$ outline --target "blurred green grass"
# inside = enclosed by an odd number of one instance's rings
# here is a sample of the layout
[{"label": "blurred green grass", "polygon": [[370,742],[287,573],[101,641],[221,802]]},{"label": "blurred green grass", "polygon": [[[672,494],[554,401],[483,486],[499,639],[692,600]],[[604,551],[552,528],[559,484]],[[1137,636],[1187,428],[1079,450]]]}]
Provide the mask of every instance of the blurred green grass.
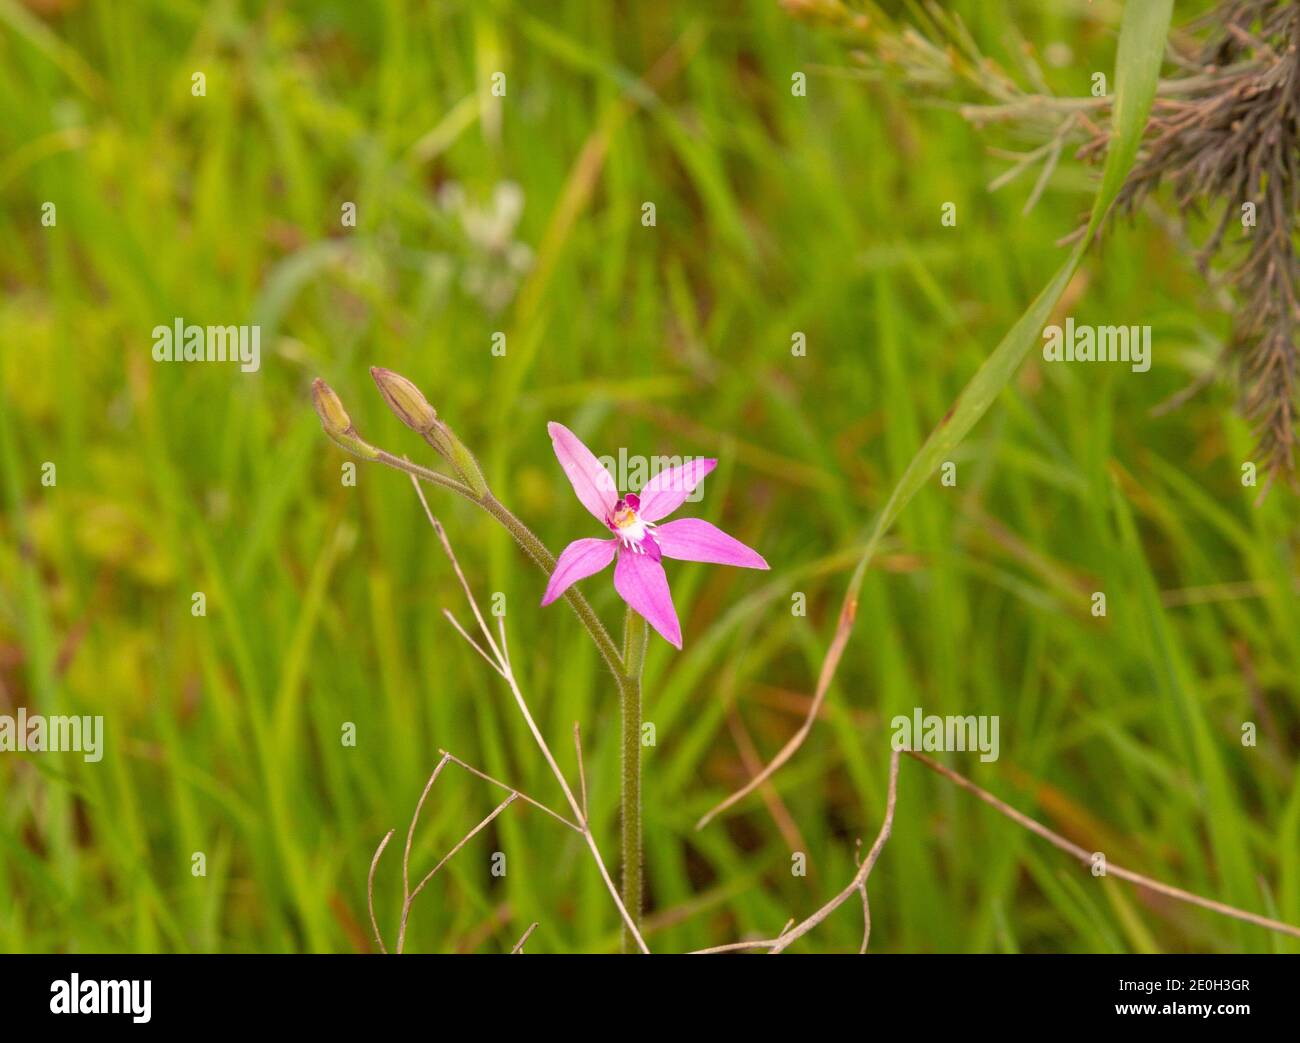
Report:
[{"label": "blurred green grass", "polygon": [[[1156,346],[1152,372],[1041,366],[1034,356],[957,453],[958,487],[925,486],[905,511],[864,586],[857,628],[821,724],[769,794],[697,834],[693,821],[776,751],[801,720],[865,526],[970,376],[1065,257],[1054,241],[1076,225],[1091,183],[1068,162],[1030,216],[1019,214],[1028,186],[986,193],[1001,166],[961,118],[889,83],[858,83],[839,42],[765,2],[724,5],[76,3],[25,6],[0,0],[0,233],[0,483],[0,703],[107,717],[105,758],[0,756],[0,950],[350,951],[369,948],[364,879],[378,838],[406,822],[441,746],[554,806],[560,796],[502,687],[440,617],[463,603],[404,476],[364,466],[351,489],[308,404],[310,378],[329,379],[370,441],[421,460],[422,446],[385,411],[365,370],[379,364],[411,376],[480,456],[495,490],[554,550],[588,530],[551,455],[544,423],[562,419],[599,452],[720,456],[695,512],[763,551],[770,575],[681,564],[670,573],[687,643],[682,654],[653,641],[647,666],[645,823],[650,947],[677,951],[770,932],[819,905],[853,875],[854,838],[874,835],[883,804],[889,717],[912,711],[1001,714],[1001,760],[953,759],[958,769],[1109,860],[1246,908],[1300,922],[1300,651],[1294,498],[1277,491],[1258,509],[1238,479],[1252,441],[1222,388],[1165,418],[1150,415],[1227,328],[1175,240],[1149,221],[1114,229],[1065,292],[1078,322],[1150,322]],[[904,763],[895,833],[872,877],[873,949],[884,951],[1295,950],[1295,943],[1094,878],[949,786]],[[615,949],[618,920],[580,842],[537,813],[513,806],[451,862],[415,906],[411,950],[507,949],[534,919],[533,951]],[[571,722],[582,721],[594,818],[610,861],[617,847],[617,704],[600,662],[566,609],[536,609],[544,578],[480,514],[432,490],[432,500],[480,597],[501,592],[525,692],[571,778]],[[1113,61],[1117,5],[956,4],[987,51],[1002,55],[1013,35],[1072,48],[1052,85],[1076,94]],[[178,315],[194,323],[261,323],[262,369],[152,363],[150,329]],[[450,184],[487,211],[503,182],[520,186],[524,207],[508,238],[532,250],[528,272],[502,289],[473,279],[507,267],[448,203]],[[500,799],[480,782],[450,773],[433,790],[412,864],[429,866]],[[862,924],[850,902],[800,947],[856,949]],[[378,877],[380,924],[394,924],[400,885],[393,850]],[[618,612],[607,580],[583,586],[610,625]],[[790,97],[790,73],[810,69],[808,98]],[[1089,616],[1091,591],[1107,592],[1107,619]],[[1260,724],[1258,747],[1240,746],[1244,720]],[[790,875],[791,851],[808,853],[808,877]],[[190,616],[191,592],[207,593],[207,617]],[[958,204],[957,228],[938,223],[944,201]],[[40,486],[42,462],[57,463],[58,486]],[[58,225],[40,226],[42,202],[57,203]],[[343,203],[357,204],[357,228],[340,227]],[[791,356],[793,331],[807,334],[808,357]]]}]

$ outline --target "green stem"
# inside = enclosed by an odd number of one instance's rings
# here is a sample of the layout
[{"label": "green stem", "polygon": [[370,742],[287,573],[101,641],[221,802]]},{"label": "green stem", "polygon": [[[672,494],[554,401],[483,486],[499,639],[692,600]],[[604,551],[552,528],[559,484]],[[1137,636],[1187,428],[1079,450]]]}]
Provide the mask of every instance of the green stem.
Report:
[{"label": "green stem", "polygon": [[[623,659],[627,669],[621,683],[622,709],[622,778],[621,801],[622,854],[622,898],[632,920],[640,929],[642,908],[641,744],[641,677],[648,636],[647,621],[629,606],[626,616]],[[623,930],[623,952],[636,952],[630,931]]]}]

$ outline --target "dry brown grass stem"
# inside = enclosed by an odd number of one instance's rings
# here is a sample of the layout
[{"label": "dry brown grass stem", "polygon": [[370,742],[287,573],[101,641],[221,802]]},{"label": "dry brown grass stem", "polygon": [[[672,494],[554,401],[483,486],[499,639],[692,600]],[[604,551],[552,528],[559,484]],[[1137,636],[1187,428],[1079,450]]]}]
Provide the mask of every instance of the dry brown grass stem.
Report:
[{"label": "dry brown grass stem", "polygon": [[[860,861],[856,875],[840,892],[804,920],[794,925],[788,924],[776,938],[735,942],[695,951],[695,954],[716,954],[762,949],[778,953],[823,922],[856,893],[861,897],[864,922],[863,940],[858,952],[865,953],[870,940],[871,916],[867,887],[869,877],[892,831],[895,814],[900,758],[900,750],[891,752],[885,812],[880,829],[865,859]],[[974,795],[1000,814],[1078,860],[1089,869],[1093,867],[1094,854],[1074,843],[980,787],[966,777],[920,752],[903,751],[926,768]],[[1300,938],[1300,927],[1237,908],[1190,892],[1107,861],[1103,875],[1121,879],[1154,893],[1259,927]]]},{"label": "dry brown grass stem", "polygon": [[[510,791],[512,800],[518,797],[546,811],[582,836],[623,921],[639,950],[648,954],[649,949],[614,885],[594,837],[587,811],[586,784],[579,730],[575,724],[574,739],[578,757],[581,801],[575,795],[533,717],[512,666],[503,617],[498,617],[497,635],[495,639],[478,606],[444,529],[432,513],[418,480],[412,475],[412,483],[429,522],[450,562],[479,628],[484,645],[475,641],[457,622],[450,612],[445,613],[457,631],[506,682],[520,712],[547,764],[558,783],[573,815],[573,820],[564,817],[510,787],[459,761],[461,766]],[[474,830],[480,829],[505,807],[500,807]]]}]

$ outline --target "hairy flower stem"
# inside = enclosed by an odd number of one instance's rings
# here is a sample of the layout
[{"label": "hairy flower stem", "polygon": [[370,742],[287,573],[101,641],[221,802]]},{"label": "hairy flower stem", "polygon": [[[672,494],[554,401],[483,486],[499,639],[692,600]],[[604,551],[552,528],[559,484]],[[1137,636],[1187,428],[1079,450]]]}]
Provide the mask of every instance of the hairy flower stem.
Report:
[{"label": "hairy flower stem", "polygon": [[[627,670],[621,684],[622,706],[622,777],[621,800],[622,857],[622,899],[632,921],[640,927],[642,908],[641,746],[641,677],[648,637],[647,621],[629,606],[626,615],[623,659]],[[637,951],[631,932],[623,928],[623,952],[628,953]]]}]

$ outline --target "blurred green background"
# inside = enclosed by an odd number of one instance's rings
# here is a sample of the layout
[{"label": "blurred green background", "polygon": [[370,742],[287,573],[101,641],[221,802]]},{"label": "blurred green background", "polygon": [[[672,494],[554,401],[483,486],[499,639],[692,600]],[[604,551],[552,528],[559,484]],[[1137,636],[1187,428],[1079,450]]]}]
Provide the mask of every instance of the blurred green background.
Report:
[{"label": "blurred green background", "polygon": [[[308,401],[314,375],[332,383],[368,440],[432,465],[431,452],[387,412],[366,371],[377,364],[409,375],[479,456],[496,493],[555,550],[593,530],[552,456],[545,422],[563,421],[600,453],[713,455],[722,461],[691,509],[763,552],[771,573],[670,564],[685,650],[651,638],[644,709],[658,736],[644,758],[648,943],[665,952],[772,934],[825,902],[854,875],[854,839],[874,837],[883,808],[890,716],[913,711],[1001,715],[1001,760],[948,757],[955,768],[1110,861],[1254,911],[1300,923],[1300,647],[1294,495],[1278,489],[1258,508],[1239,479],[1252,442],[1224,386],[1163,417],[1149,408],[1188,383],[1229,330],[1176,234],[1151,216],[1114,229],[1076,277],[1059,312],[1080,322],[1152,324],[1153,368],[1044,366],[1036,351],[958,453],[956,488],[933,481],[909,505],[866,581],[856,630],[821,721],[773,787],[698,833],[694,820],[774,754],[801,722],[864,531],[928,432],[1064,255],[1056,243],[1087,209],[1096,175],[1067,157],[1027,217],[1028,181],[991,194],[1001,144],[905,84],[857,76],[844,39],[771,3],[64,2],[0,0],[0,481],[0,710],[105,715],[106,756],[0,754],[0,949],[8,951],[367,951],[366,870],[384,832],[405,826],[441,746],[557,808],[563,800],[502,685],[441,617],[466,608],[404,475],[362,464],[352,488]],[[894,834],[872,877],[873,951],[1297,951],[1297,942],[1103,880],[905,759]],[[503,951],[537,920],[529,951],[614,951],[619,921],[579,838],[516,804],[453,859],[414,906],[409,951]],[[582,722],[593,811],[607,860],[617,862],[618,702],[593,649],[567,607],[537,608],[545,578],[471,505],[428,490],[481,600],[504,593],[513,657],[536,716],[572,780],[571,723]],[[954,3],[992,57],[1030,42],[1059,93],[1086,95],[1093,70],[1112,70],[1118,3]],[[261,323],[262,368],[153,363],[151,329],[179,317],[198,324]],[[432,791],[411,864],[421,874],[501,799],[479,780],[448,771]],[[856,950],[862,915],[852,900],[796,949]],[[376,876],[378,913],[391,942],[401,893],[396,842]],[[621,611],[606,575],[581,587],[612,629]],[[1108,617],[1091,617],[1092,591],[1107,592]],[[1242,747],[1241,722],[1258,724],[1258,746]]]}]

